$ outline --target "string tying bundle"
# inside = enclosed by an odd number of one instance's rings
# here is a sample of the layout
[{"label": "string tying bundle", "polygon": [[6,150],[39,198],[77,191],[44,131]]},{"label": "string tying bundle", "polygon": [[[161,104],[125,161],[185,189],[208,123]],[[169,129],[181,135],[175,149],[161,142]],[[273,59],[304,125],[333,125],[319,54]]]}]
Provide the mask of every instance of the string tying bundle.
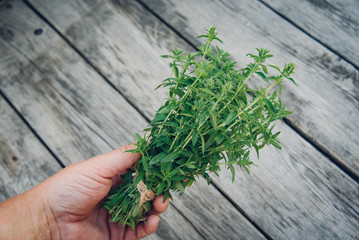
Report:
[{"label": "string tying bundle", "polygon": [[154,199],[156,195],[152,190],[148,190],[148,189],[145,183],[141,180],[137,185],[137,188],[141,195],[140,198],[139,207],[141,207],[142,206],[144,202],[149,201],[155,200]]}]

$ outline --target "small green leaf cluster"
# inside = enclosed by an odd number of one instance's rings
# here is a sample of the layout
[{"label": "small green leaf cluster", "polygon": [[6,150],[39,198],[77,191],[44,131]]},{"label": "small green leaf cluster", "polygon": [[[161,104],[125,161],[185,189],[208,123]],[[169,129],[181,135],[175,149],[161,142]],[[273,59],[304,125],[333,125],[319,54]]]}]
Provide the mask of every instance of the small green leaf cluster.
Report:
[{"label": "small green leaf cluster", "polygon": [[152,209],[152,202],[150,201],[145,202],[141,207],[139,206],[140,200],[140,193],[137,189],[137,182],[135,185],[132,179],[132,172],[128,171],[126,174],[121,176],[124,183],[118,186],[112,190],[103,205],[109,212],[111,215],[111,222],[117,222],[122,225],[126,224],[130,226],[134,229],[137,223],[141,220],[143,220],[144,216],[148,211]]},{"label": "small green leaf cluster", "polygon": [[[238,165],[249,173],[249,168],[253,163],[250,159],[250,150],[254,149],[259,155],[259,150],[266,145],[272,145],[281,148],[278,138],[279,132],[275,132],[273,122],[283,118],[290,114],[278,96],[278,92],[272,89],[277,84],[281,92],[283,79],[288,79],[295,83],[291,76],[294,72],[294,63],[286,64],[282,70],[275,65],[266,65],[265,61],[273,56],[265,49],[257,49],[257,54],[248,54],[254,61],[240,69],[236,68],[237,63],[230,59],[230,54],[218,47],[212,48],[210,44],[214,41],[223,42],[218,38],[214,26],[203,35],[199,36],[207,39],[205,45],[200,46],[198,51],[185,54],[182,50],[176,49],[172,50],[170,55],[161,56],[171,60],[170,65],[172,76],[164,80],[158,87],[169,87],[168,98],[164,105],[160,107],[147,129],[150,134],[143,137],[137,134],[136,149],[131,151],[141,153],[142,157],[135,166],[136,175],[135,183],[141,180],[153,191],[158,195],[164,194],[165,199],[172,196],[170,191],[178,191],[182,194],[199,176],[205,177],[210,185],[209,172],[218,175],[221,165],[225,165],[231,172],[234,180],[235,174],[234,165]],[[263,79],[265,87],[253,90],[247,83],[252,79]],[[268,68],[278,71],[278,75],[269,75]],[[111,209],[112,202],[106,206]]]}]

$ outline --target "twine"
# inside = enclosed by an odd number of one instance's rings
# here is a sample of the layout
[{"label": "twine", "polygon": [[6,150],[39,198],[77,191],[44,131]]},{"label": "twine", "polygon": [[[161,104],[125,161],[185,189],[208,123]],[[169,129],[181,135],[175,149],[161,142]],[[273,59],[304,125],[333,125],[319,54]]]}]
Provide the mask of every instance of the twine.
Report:
[{"label": "twine", "polygon": [[137,184],[137,188],[141,195],[140,200],[139,207],[141,207],[146,201],[150,201],[154,199],[155,198],[155,194],[152,190],[148,190],[146,185],[142,180]]}]

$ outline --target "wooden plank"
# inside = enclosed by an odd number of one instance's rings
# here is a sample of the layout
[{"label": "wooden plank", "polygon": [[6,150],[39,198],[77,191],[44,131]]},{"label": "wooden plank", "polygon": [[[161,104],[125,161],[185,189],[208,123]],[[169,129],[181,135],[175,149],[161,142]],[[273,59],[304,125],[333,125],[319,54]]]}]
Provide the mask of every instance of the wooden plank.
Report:
[{"label": "wooden plank", "polygon": [[[260,225],[273,236],[284,239],[305,236],[309,236],[302,227],[312,224],[312,229],[316,230],[320,236],[334,236],[337,232],[330,230],[332,223],[326,223],[327,217],[338,220],[342,228],[339,234],[343,233],[346,237],[353,234],[353,228],[342,223],[346,221],[355,224],[355,210],[357,213],[357,206],[356,197],[358,184],[354,182],[326,159],[289,128],[284,125],[282,141],[292,143],[291,149],[298,141],[299,145],[295,152],[286,150],[281,153],[284,157],[291,157],[287,160],[289,166],[296,165],[288,169],[286,164],[275,166],[281,170],[277,172],[270,171],[270,167],[265,166],[258,169],[266,169],[277,181],[268,186],[263,180],[257,180],[260,174],[248,178],[245,182],[239,181],[242,186],[251,186],[243,192],[246,197],[235,201]],[[143,13],[142,18],[137,18],[135,12],[141,12],[140,7],[133,9],[131,3],[127,4],[122,3],[115,9],[108,7],[106,3],[96,6],[96,10],[90,11],[79,10],[79,6],[73,11],[86,12],[84,19],[67,16],[64,24],[62,24],[63,19],[52,13],[50,9],[57,9],[52,4],[45,2],[51,5],[35,5],[44,14],[53,16],[53,24],[69,37],[73,44],[82,50],[103,73],[109,71],[102,63],[101,58],[96,58],[89,50],[89,40],[94,37],[91,33],[69,34],[68,29],[86,29],[94,24],[90,16],[98,15],[98,19],[105,13],[109,23],[118,24],[121,15],[130,15],[130,22],[123,23],[131,26],[132,31],[136,33],[136,37],[140,39],[148,39],[149,32],[136,30],[136,26],[141,26],[141,29],[149,29],[157,24],[154,20],[149,20],[147,15]],[[126,40],[118,39],[114,40],[106,37],[96,35],[97,39],[101,39],[102,47],[117,45],[122,46]],[[107,23],[100,27],[102,32],[110,34],[112,29],[118,36],[122,32]],[[280,154],[271,149],[269,157],[260,161],[268,162],[268,166],[274,165],[273,155],[280,158]],[[330,185],[337,190],[341,189],[342,197],[332,193],[326,188]],[[232,186],[230,190],[226,190],[227,196],[234,196],[239,191],[231,185],[227,186]],[[180,29],[181,32],[186,33],[188,25],[178,19],[175,13],[176,21],[185,29]],[[144,92],[142,96],[156,102],[150,98],[160,99],[160,96]],[[316,200],[324,207],[314,212],[312,208]],[[110,53],[97,48],[96,54],[102,56]],[[124,85],[120,85],[125,93],[131,93],[131,88]],[[165,14],[167,9],[172,10],[171,6],[163,5],[166,7],[160,11]],[[152,79],[137,79],[139,85]],[[146,60],[150,53],[141,51]],[[287,203],[288,208],[282,208],[279,203]],[[307,194],[298,195],[298,193],[305,192],[309,185],[310,187]],[[311,176],[303,179],[303,171]],[[145,66],[146,61],[140,61],[138,65]],[[317,165],[309,156],[320,161]],[[159,50],[154,44],[151,52]],[[306,156],[306,162],[301,161],[302,156]],[[145,112],[149,112],[143,106],[139,106]],[[345,209],[344,214],[336,209]],[[252,212],[258,209],[263,211],[256,211],[256,217]],[[133,27],[131,21],[138,21]],[[122,52],[122,58],[129,56]],[[292,225],[284,225],[290,220]],[[292,190],[292,185],[299,186]],[[255,209],[251,212],[248,206]],[[354,214],[349,210],[354,208]],[[90,7],[81,7],[86,10]],[[328,171],[323,172],[322,167]],[[188,4],[183,4],[185,9]],[[122,61],[117,60],[117,65]],[[298,200],[291,204],[297,197]],[[185,18],[183,12],[181,18]],[[284,146],[287,150],[290,146]],[[274,215],[275,221],[271,220]],[[283,190],[278,192],[277,188]],[[156,34],[152,31],[152,36]],[[305,202],[307,196],[309,200]],[[191,213],[186,213],[189,217]],[[287,177],[291,176],[290,181]],[[341,202],[342,198],[346,201]],[[320,195],[319,201],[317,196]],[[162,63],[157,66],[162,66]]]},{"label": "wooden plank", "polygon": [[[288,84],[288,90],[284,94],[284,98],[288,99],[288,106],[294,112],[289,118],[293,125],[340,161],[359,177],[358,148],[359,142],[358,131],[359,127],[358,94],[357,85],[359,74],[354,68],[295,28],[258,2],[246,1],[222,4],[222,2],[214,1],[183,3],[163,1],[144,1],[157,13],[194,43],[199,44],[194,37],[200,34],[210,25],[216,25],[226,45],[238,62],[247,63],[246,53],[255,51],[255,47],[267,47],[278,57],[272,62],[280,64],[284,61],[294,61],[297,65],[296,77],[300,83],[300,88]],[[49,0],[41,0],[33,3],[98,69],[135,105],[151,118],[155,109],[160,105],[166,95],[163,90],[156,93],[161,97],[153,96],[149,89],[153,89],[170,74],[166,62],[158,56],[175,47],[191,49],[172,32],[135,3],[124,1],[94,2],[91,6],[75,1],[67,4],[53,3]],[[206,9],[206,15],[197,14],[196,9]],[[138,89],[141,89],[141,98],[138,98]],[[94,39],[102,43],[96,46]],[[218,14],[223,17],[217,19]],[[129,69],[128,66],[137,66]],[[92,28],[91,32],[85,30]],[[128,26],[133,26],[130,31]]]},{"label": "wooden plank", "polygon": [[[1,11],[1,18],[7,20],[0,23],[0,28],[13,37],[0,39],[1,51],[6,53],[0,57],[1,67],[0,76],[3,80],[0,85],[4,93],[32,126],[58,157],[67,164],[71,163],[108,150],[121,144],[127,143],[134,133],[145,127],[146,121],[112,88],[95,72],[53,31],[23,4],[19,1],[12,1],[12,9]],[[260,238],[261,234],[237,212],[233,221],[245,223],[237,228],[235,232],[227,232],[219,233],[213,237],[221,236],[225,238],[234,234],[241,237],[243,233],[249,233],[256,238]],[[184,225],[168,225],[168,234],[158,238],[164,238],[169,235],[186,237],[199,235],[193,227],[188,229],[188,223]],[[170,211],[171,215],[164,218],[165,222],[170,223],[175,219],[179,224],[187,221],[176,211]],[[225,198],[221,197],[217,201],[230,207],[227,211],[237,211],[234,207],[229,205]],[[203,224],[208,218],[214,224],[218,224],[214,215],[194,224]],[[42,28],[43,34],[34,36],[33,31],[38,28]],[[206,194],[218,194],[215,189],[213,189]],[[203,209],[208,207],[200,204],[203,200],[199,199],[199,204]],[[95,43],[100,45],[100,41]]]},{"label": "wooden plank", "polygon": [[[190,41],[198,46],[199,40],[194,37],[203,33],[203,29],[212,25],[217,27],[220,37],[225,43],[225,47],[242,66],[248,63],[249,59],[245,57],[247,52],[255,52],[255,48],[262,47],[269,49],[277,57],[269,62],[280,65],[284,62],[295,62],[297,66],[295,77],[299,83],[299,88],[289,83],[285,85],[286,90],[283,95],[289,109],[294,112],[289,117],[290,122],[310,139],[324,149],[352,171],[359,178],[359,165],[358,161],[359,151],[359,120],[359,93],[358,89],[359,73],[354,67],[340,58],[274,13],[262,4],[256,1],[198,1],[192,2],[180,1],[161,1],[143,0],[149,7]],[[198,14],[198,9],[207,14]]]},{"label": "wooden plank", "polygon": [[[67,1],[63,3],[56,3],[50,0],[42,0],[40,1],[30,1],[41,13],[50,20],[52,24],[82,52],[101,73],[109,79],[126,98],[137,107],[141,107],[141,111],[151,119],[154,114],[155,110],[162,105],[168,93],[161,89],[156,92],[157,97],[153,96],[152,90],[171,74],[167,60],[158,57],[162,54],[167,54],[169,50],[179,45],[188,50],[192,49],[178,38],[179,37],[134,1],[94,1],[90,4],[85,4],[80,1]],[[86,30],[91,28],[91,32]]]},{"label": "wooden plank", "polygon": [[358,68],[359,68],[359,55],[356,50],[359,48],[359,1],[355,0],[330,0],[320,1],[310,0],[306,1],[282,0],[261,0],[264,2],[298,26],[303,29],[309,34],[339,54]]},{"label": "wooden plank", "polygon": [[16,195],[22,193],[51,176],[61,169],[61,167],[54,157],[52,156],[29,129],[20,118],[2,97],[0,97],[0,181],[0,202]]},{"label": "wooden plank", "polygon": [[[236,168],[237,172],[235,182],[236,184],[231,184],[232,177],[228,170],[222,172],[219,178],[213,177],[215,184],[221,189],[257,223],[275,239],[356,239],[359,227],[359,184],[345,174],[318,152],[308,143],[298,136],[295,132],[285,125],[278,125],[277,130],[281,131],[282,151],[274,148],[265,148],[260,154],[260,160],[254,160],[258,167],[252,167],[250,176],[246,174],[242,169]],[[251,158],[256,159],[255,152]]]},{"label": "wooden plank", "polygon": [[181,239],[185,240],[198,239],[204,239],[183,216],[178,214],[178,212],[171,203],[166,211],[166,212],[160,215],[161,220],[160,220],[158,228],[155,234],[151,235],[144,239],[149,240],[156,240]]},{"label": "wooden plank", "polygon": [[[111,150],[134,140],[133,134],[140,131],[148,124],[139,113],[115,90],[111,87],[94,71],[52,30],[31,11],[24,4],[14,1],[11,9],[3,8],[1,13],[3,17],[0,26],[11,38],[0,38],[1,44],[0,68],[1,79],[0,86],[3,92],[62,161],[67,165]],[[42,29],[42,35],[34,35],[35,29]]]},{"label": "wooden plank", "polygon": [[187,219],[196,226],[196,227],[205,239],[264,239],[266,238],[256,231],[252,224],[251,226],[246,219],[244,219],[240,213],[234,209],[230,203],[222,200],[223,196],[212,186],[208,186],[207,181],[203,178],[199,178],[190,188],[186,190],[185,194],[180,197],[176,194],[174,201],[174,206],[184,212]]}]

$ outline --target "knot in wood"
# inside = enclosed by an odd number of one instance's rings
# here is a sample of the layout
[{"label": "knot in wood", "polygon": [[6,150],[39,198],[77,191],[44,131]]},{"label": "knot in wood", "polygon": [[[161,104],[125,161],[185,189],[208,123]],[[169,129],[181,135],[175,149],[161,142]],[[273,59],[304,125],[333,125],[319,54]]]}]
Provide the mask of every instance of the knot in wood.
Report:
[{"label": "knot in wood", "polygon": [[152,190],[148,190],[146,185],[142,180],[137,184],[137,188],[141,195],[140,200],[139,207],[141,207],[142,206],[144,202],[153,200],[155,198],[155,194]]}]

